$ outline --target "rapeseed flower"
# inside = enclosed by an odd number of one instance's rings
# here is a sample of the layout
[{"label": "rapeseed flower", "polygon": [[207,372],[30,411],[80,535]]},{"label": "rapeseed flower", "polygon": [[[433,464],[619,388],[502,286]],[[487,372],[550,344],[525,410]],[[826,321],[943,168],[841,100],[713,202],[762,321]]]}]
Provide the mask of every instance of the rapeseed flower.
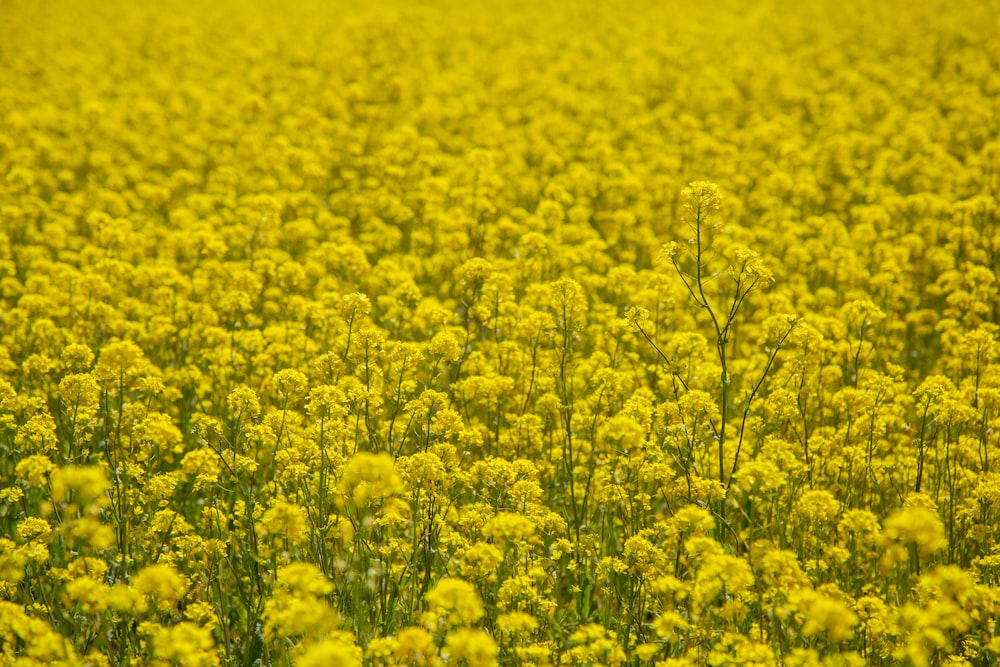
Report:
[{"label": "rapeseed flower", "polygon": [[947,540],[943,524],[935,511],[923,505],[914,505],[904,508],[890,515],[885,521],[882,532],[883,540],[889,544],[895,543],[914,544],[922,555],[928,556],[947,546]]},{"label": "rapeseed flower", "polygon": [[334,635],[309,645],[296,657],[295,664],[304,667],[321,667],[327,665],[342,665],[346,667],[359,667],[362,663],[362,650],[353,643],[353,637],[348,633],[335,633]]},{"label": "rapeseed flower", "polygon": [[151,605],[162,611],[169,611],[185,596],[188,590],[188,584],[176,569],[168,565],[151,565],[139,571],[132,579],[131,588],[139,596],[137,602],[137,610],[144,611]]},{"label": "rapeseed flower", "polygon": [[179,663],[199,667],[209,667],[221,664],[209,629],[187,622],[182,622],[168,627],[147,626],[152,633],[154,664],[175,664]]},{"label": "rapeseed flower", "polygon": [[997,35],[987,3],[817,1],[756,13],[731,0],[704,6],[644,2],[622,7],[572,3],[296,3],[290,7],[171,0],[151,6],[112,0],[66,8],[18,3],[4,8],[0,127],[0,597],[0,651],[11,664],[469,664],[980,664],[997,656],[1000,488],[995,472],[1000,418]]},{"label": "rapeseed flower", "polygon": [[497,660],[498,649],[493,639],[483,630],[467,628],[459,628],[446,635],[444,652],[446,652],[448,661],[457,663],[461,661],[470,667],[494,667],[499,664]]},{"label": "rapeseed flower", "polygon": [[427,611],[424,615],[424,626],[432,630],[441,627],[445,628],[464,625],[469,625],[479,620],[484,614],[483,606],[475,587],[462,579],[446,578],[440,581],[426,593]]},{"label": "rapeseed flower", "polygon": [[293,563],[278,569],[276,590],[268,600],[264,610],[264,632],[266,638],[321,637],[339,626],[339,616],[325,601],[324,597],[333,591],[333,585],[314,565],[307,563]]}]

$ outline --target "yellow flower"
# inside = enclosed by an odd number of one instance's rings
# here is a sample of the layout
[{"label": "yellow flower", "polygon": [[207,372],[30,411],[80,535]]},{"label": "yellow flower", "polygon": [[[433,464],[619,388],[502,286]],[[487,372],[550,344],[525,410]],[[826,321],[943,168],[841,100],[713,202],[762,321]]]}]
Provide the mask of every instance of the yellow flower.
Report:
[{"label": "yellow flower", "polygon": [[61,467],[51,474],[52,501],[57,502],[66,502],[72,496],[75,501],[81,503],[88,503],[99,508],[109,502],[105,492],[111,487],[102,468],[94,466],[73,466]]},{"label": "yellow flower", "polygon": [[85,344],[77,343],[73,343],[66,346],[61,353],[60,357],[66,367],[75,372],[81,372],[89,368],[94,359],[94,354],[90,347]]},{"label": "yellow flower", "polygon": [[5,657],[11,659],[11,664],[41,665],[60,664],[82,664],[70,641],[60,635],[43,621],[26,613],[21,605],[3,599],[0,603],[0,649],[3,649]]},{"label": "yellow flower", "polygon": [[0,582],[8,584],[15,584],[23,580],[25,573],[24,568],[28,561],[27,555],[23,548],[19,548],[13,541],[5,538],[0,538]]},{"label": "yellow flower", "polygon": [[515,611],[501,614],[497,618],[497,626],[504,632],[511,634],[529,633],[537,629],[539,626],[538,620],[533,616],[524,612]]},{"label": "yellow flower", "polygon": [[1000,545],[1000,179],[996,2],[779,2],[780,12],[746,11],[748,3],[474,2],[294,2],[0,2],[0,580],[0,664],[344,663],[403,666],[687,664],[983,664],[1000,656]]},{"label": "yellow flower", "polygon": [[360,667],[362,663],[362,650],[354,644],[352,634],[339,632],[317,642],[306,645],[295,661],[296,667],[326,667],[336,665],[346,667]]},{"label": "yellow flower", "polygon": [[722,197],[720,189],[717,184],[707,181],[694,181],[682,190],[681,197],[685,211],[691,216],[706,216],[719,209]]},{"label": "yellow flower", "polygon": [[834,520],[840,510],[840,504],[829,491],[822,489],[812,489],[801,494],[796,504],[793,517],[797,521],[808,525],[812,523],[825,524]]},{"label": "yellow flower", "polygon": [[107,385],[114,391],[130,386],[132,380],[149,372],[151,367],[142,350],[135,342],[127,340],[110,343],[102,348],[94,373],[98,380]]},{"label": "yellow flower", "polygon": [[738,595],[745,592],[753,586],[754,578],[750,565],[744,560],[729,554],[709,554],[702,561],[697,564],[697,572],[695,580],[694,596],[702,604],[708,603],[717,597],[723,590],[732,595]]},{"label": "yellow flower", "polygon": [[153,656],[167,664],[181,664],[196,667],[210,667],[221,664],[210,629],[185,621],[166,627],[155,625],[145,627],[152,629]]},{"label": "yellow flower", "polygon": [[483,605],[475,588],[472,584],[462,580],[453,578],[446,578],[441,580],[430,589],[425,596],[428,609],[424,617],[424,625],[429,629],[433,630],[441,626],[448,627],[459,625],[468,625],[476,622],[484,615]]},{"label": "yellow flower", "polygon": [[309,537],[308,520],[305,509],[296,504],[283,501],[275,501],[264,513],[261,521],[262,535],[268,535],[287,540],[292,544],[301,544]]},{"label": "yellow flower", "polygon": [[654,643],[643,643],[635,647],[635,654],[639,659],[640,661],[647,662],[651,661],[656,654],[660,652],[661,648],[660,646]]},{"label": "yellow flower", "polygon": [[503,560],[503,552],[491,544],[483,542],[476,542],[463,551],[459,557],[461,574],[465,577],[471,579],[495,579],[497,575],[497,567]]},{"label": "yellow flower", "polygon": [[253,419],[259,416],[261,411],[261,407],[257,393],[252,388],[242,385],[232,390],[227,398],[227,405],[231,415],[235,418],[248,418]]},{"label": "yellow flower", "polygon": [[301,636],[318,637],[335,630],[341,622],[336,611],[327,604],[325,598],[333,589],[333,585],[314,564],[299,562],[278,569],[278,587],[264,605],[264,635],[269,640]]},{"label": "yellow flower", "polygon": [[854,627],[859,623],[859,617],[844,602],[810,589],[799,589],[789,594],[789,599],[803,619],[802,632],[804,636],[809,637],[823,633],[833,642],[844,642],[852,636]]},{"label": "yellow flower", "polygon": [[440,357],[443,362],[452,362],[461,358],[462,350],[461,346],[457,338],[452,334],[448,332],[440,332],[433,337],[428,346],[428,352],[433,355]]},{"label": "yellow flower", "polygon": [[[275,374],[271,380],[276,387],[279,395],[283,401],[292,400],[296,400],[305,395],[308,389],[308,379],[306,375],[300,371],[293,369],[285,369]],[[242,400],[246,401],[249,400],[249,396],[244,396]],[[248,406],[252,408],[252,401]]]},{"label": "yellow flower", "polygon": [[108,607],[110,598],[110,588],[90,577],[85,576],[74,580],[66,584],[65,595],[71,603],[76,604],[86,613],[97,614],[103,611]]},{"label": "yellow flower", "polygon": [[150,601],[161,611],[170,611],[187,594],[188,585],[183,576],[175,569],[168,565],[157,564],[145,567],[132,578],[131,587],[140,596],[139,611],[143,610]]},{"label": "yellow flower", "polygon": [[21,447],[31,450],[39,450],[45,452],[54,451],[57,447],[59,441],[56,431],[56,425],[54,420],[48,412],[43,412],[30,417],[17,431],[17,441]]},{"label": "yellow flower", "polygon": [[43,487],[47,481],[46,477],[55,467],[51,460],[47,456],[41,455],[31,455],[18,462],[15,468],[15,473],[19,479],[25,482],[28,487]]},{"label": "yellow flower", "polygon": [[882,531],[877,518],[871,511],[856,509],[845,511],[837,527],[843,534],[857,540],[862,544],[874,544]]},{"label": "yellow flower", "polygon": [[884,520],[882,535],[883,542],[890,544],[896,543],[907,544],[914,544],[922,555],[928,556],[946,547],[948,543],[943,524],[936,511],[923,505],[914,505],[897,511]]},{"label": "yellow flower", "polygon": [[216,483],[222,470],[218,454],[207,449],[194,449],[185,454],[180,463],[180,469],[187,477],[194,476],[195,480],[195,487],[199,489],[210,486]]},{"label": "yellow flower", "polygon": [[215,609],[211,603],[202,601],[203,602],[194,602],[188,605],[184,611],[184,617],[189,620],[210,629],[217,624],[217,619]]},{"label": "yellow flower", "polygon": [[492,638],[482,630],[467,628],[459,628],[448,633],[445,639],[445,650],[450,661],[464,660],[469,667],[496,667],[497,663],[498,648]]},{"label": "yellow flower", "polygon": [[341,481],[341,487],[347,496],[359,507],[366,505],[369,500],[382,498],[402,492],[404,487],[401,477],[395,468],[393,458],[386,454],[374,454],[360,451],[348,460]]},{"label": "yellow flower", "polygon": [[500,512],[486,523],[482,529],[482,534],[497,541],[514,542],[531,538],[535,532],[535,523],[525,516],[508,512]]},{"label": "yellow flower", "polygon": [[99,407],[100,395],[100,386],[94,375],[90,373],[70,374],[62,378],[59,385],[59,395],[66,405],[71,416],[79,420],[86,420],[95,415]]},{"label": "yellow flower", "polygon": [[392,665],[402,667],[406,666],[437,667],[443,663],[438,655],[438,647],[433,635],[424,628],[416,626],[410,626],[399,631],[397,635],[393,637],[373,640],[369,645],[368,650],[369,655],[375,659],[377,664]]},{"label": "yellow flower", "polygon": [[674,519],[681,531],[692,531],[696,534],[703,534],[711,532],[715,526],[715,521],[708,510],[695,505],[686,505],[675,512]]},{"label": "yellow flower", "polygon": [[22,540],[27,541],[38,539],[50,535],[52,529],[47,520],[37,517],[28,517],[21,521],[17,527],[17,534]]},{"label": "yellow flower", "polygon": [[278,581],[281,586],[296,596],[305,597],[311,596],[318,597],[330,594],[334,589],[333,585],[316,566],[310,563],[300,562],[278,568]]}]

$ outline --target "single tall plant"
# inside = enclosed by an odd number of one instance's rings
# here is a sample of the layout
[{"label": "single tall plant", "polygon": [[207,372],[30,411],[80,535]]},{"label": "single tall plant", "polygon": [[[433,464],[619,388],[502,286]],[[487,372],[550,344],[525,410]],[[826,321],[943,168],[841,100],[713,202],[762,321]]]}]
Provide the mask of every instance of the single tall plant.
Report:
[{"label": "single tall plant", "polygon": [[[733,328],[750,295],[771,285],[774,281],[773,273],[762,263],[757,252],[742,247],[734,249],[726,273],[731,281],[731,286],[715,286],[714,294],[708,284],[719,275],[709,268],[712,234],[722,226],[714,220],[721,203],[721,193],[717,184],[705,181],[694,181],[682,191],[683,210],[682,220],[693,233],[686,243],[668,242],[662,247],[660,258],[672,266],[686,289],[692,303],[707,314],[720,365],[717,401],[719,408],[719,421],[709,418],[709,424],[717,447],[718,459],[718,481],[728,490],[737,471],[747,421],[752,405],[775,361],[779,350],[799,321],[794,317],[786,317],[787,327],[778,332],[759,377],[746,390],[742,403],[742,414],[738,428],[736,449],[731,462],[726,457],[726,444],[731,435],[728,425],[735,406],[731,396],[730,345]],[[627,315],[640,334],[655,350],[687,390],[686,382],[677,373],[669,359],[644,325],[647,312],[640,308],[632,308]],[[720,518],[725,514],[720,503]]]}]

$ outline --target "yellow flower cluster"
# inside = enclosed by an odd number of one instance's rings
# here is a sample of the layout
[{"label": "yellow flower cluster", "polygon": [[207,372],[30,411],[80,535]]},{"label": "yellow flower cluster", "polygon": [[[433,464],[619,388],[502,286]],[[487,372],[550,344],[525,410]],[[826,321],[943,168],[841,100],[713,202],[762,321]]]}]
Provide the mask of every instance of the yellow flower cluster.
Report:
[{"label": "yellow flower cluster", "polygon": [[337,665],[373,667],[996,664],[1000,658],[1000,45],[995,2],[822,0],[796,3],[696,2],[305,0],[296,3],[8,0],[0,12],[0,665]]}]

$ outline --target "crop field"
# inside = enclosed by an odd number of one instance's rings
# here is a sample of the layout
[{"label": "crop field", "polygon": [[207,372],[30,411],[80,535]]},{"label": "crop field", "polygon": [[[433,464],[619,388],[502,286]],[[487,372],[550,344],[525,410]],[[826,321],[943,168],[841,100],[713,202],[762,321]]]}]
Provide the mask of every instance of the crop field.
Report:
[{"label": "crop field", "polygon": [[745,0],[340,1],[0,0],[0,665],[116,666],[576,667],[998,665],[1000,655],[1000,1]]}]

